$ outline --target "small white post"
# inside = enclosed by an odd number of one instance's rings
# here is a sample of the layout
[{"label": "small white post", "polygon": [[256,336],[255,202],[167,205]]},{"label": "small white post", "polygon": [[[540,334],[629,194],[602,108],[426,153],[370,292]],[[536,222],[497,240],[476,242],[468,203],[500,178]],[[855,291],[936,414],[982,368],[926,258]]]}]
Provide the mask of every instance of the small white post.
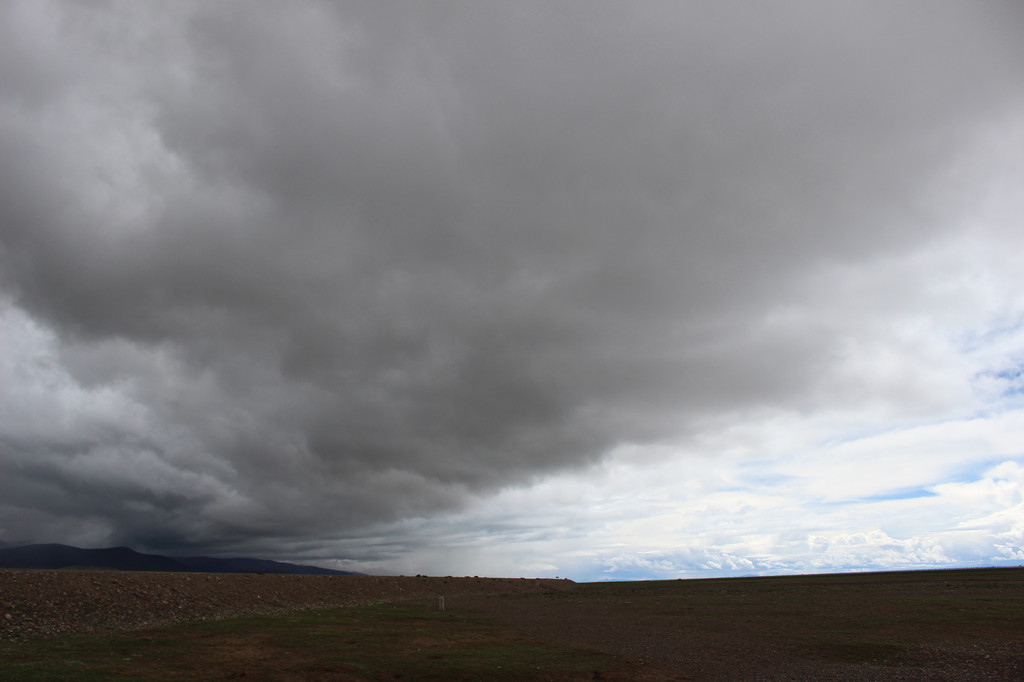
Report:
[{"label": "small white post", "polygon": [[443,596],[439,596],[439,610],[441,611],[445,611],[445,597]]}]

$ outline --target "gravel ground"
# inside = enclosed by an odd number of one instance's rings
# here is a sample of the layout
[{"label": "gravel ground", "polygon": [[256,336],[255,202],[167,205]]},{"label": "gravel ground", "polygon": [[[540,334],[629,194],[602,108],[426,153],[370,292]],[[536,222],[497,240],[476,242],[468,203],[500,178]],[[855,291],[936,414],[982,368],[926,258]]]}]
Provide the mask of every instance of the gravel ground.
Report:
[{"label": "gravel ground", "polygon": [[881,680],[1006,681],[1024,678],[1024,571],[950,573],[942,580],[893,575],[877,578],[825,577],[803,582],[774,579],[763,581],[672,581],[627,584],[578,584],[565,580],[416,577],[247,575],[0,570],[0,638],[28,638],[70,633],[133,630],[193,620],[400,601],[434,604],[444,594],[448,611],[486,617],[527,638],[607,652],[632,662],[636,680]]},{"label": "gravel ground", "polygon": [[460,601],[460,610],[500,621],[523,634],[550,642],[602,651],[623,657],[636,665],[636,680],[710,681],[731,680],[748,682],[815,681],[1019,682],[1024,679],[1024,655],[1020,638],[985,643],[946,641],[910,648],[900,663],[844,660],[765,636],[748,622],[736,623],[734,630],[716,628],[705,630],[690,626],[678,617],[653,613],[640,602],[618,605],[581,603],[570,612],[560,605],[545,609],[545,603],[528,599],[518,606],[505,598],[488,595],[468,597]]},{"label": "gravel ground", "polygon": [[574,583],[564,580],[420,577],[334,576],[117,572],[90,571],[0,570],[0,639],[21,638],[73,633],[89,633],[131,630],[193,620],[411,600],[436,600],[438,596],[455,597],[462,595],[503,594],[570,589]]},{"label": "gravel ground", "polygon": [[982,571],[933,572],[929,578],[897,572],[872,576],[827,576],[809,579],[713,580],[578,584],[571,591],[514,595],[479,595],[458,600],[456,609],[500,621],[520,632],[546,641],[608,652],[634,662],[639,680],[813,680],[1024,681],[1024,571]]}]

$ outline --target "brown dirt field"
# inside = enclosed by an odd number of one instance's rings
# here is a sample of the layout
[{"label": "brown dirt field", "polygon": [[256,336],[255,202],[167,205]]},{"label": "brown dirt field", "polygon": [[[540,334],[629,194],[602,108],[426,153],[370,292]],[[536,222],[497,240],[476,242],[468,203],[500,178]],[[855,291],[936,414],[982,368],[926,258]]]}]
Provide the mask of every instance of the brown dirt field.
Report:
[{"label": "brown dirt field", "polygon": [[800,577],[579,584],[571,591],[546,594],[468,597],[457,601],[459,610],[486,616],[547,641],[594,649],[624,657],[638,664],[636,679],[680,680],[1024,680],[1024,569],[982,569],[978,570],[883,573]]},{"label": "brown dirt field", "polygon": [[325,576],[241,574],[210,574],[43,570],[0,570],[0,638],[7,639],[74,633],[97,633],[138,629],[194,620],[274,613],[422,599],[436,600],[439,595],[508,594],[569,589],[575,584],[566,580],[430,577]]},{"label": "brown dirt field", "polygon": [[[0,571],[0,637],[25,638],[72,632],[109,632],[204,618],[284,612],[389,601],[436,605],[438,595],[445,594],[447,611],[500,624],[514,641],[541,641],[605,652],[629,663],[629,671],[605,679],[675,680],[1024,680],[1024,569],[972,570],[740,579],[577,584],[561,580],[458,578],[95,573],[66,571]],[[246,640],[225,648],[225,655],[259,651],[259,642]],[[326,667],[317,679],[347,679]]]}]

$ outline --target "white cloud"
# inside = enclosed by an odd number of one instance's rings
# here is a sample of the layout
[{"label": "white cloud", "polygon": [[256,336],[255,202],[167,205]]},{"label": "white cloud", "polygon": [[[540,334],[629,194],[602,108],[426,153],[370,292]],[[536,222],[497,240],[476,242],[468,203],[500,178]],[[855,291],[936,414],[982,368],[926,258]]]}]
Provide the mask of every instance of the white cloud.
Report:
[{"label": "white cloud", "polygon": [[[801,477],[788,473],[795,464],[782,458],[752,462],[741,457],[708,460],[680,457],[637,468],[624,459],[608,461],[596,472],[580,472],[551,477],[531,487],[510,489],[480,501],[459,514],[418,523],[414,532],[439,547],[457,547],[458,562],[472,574],[572,575],[588,580],[691,577],[722,575],[894,569],[994,564],[1020,557],[1024,515],[1024,461],[1002,446],[1024,434],[1023,418],[1015,412],[985,422],[981,420],[911,429],[870,439],[857,452],[825,446],[814,454],[823,462],[819,467],[805,468],[816,457],[803,453],[797,462]],[[974,448],[969,457],[954,457],[960,441],[948,444],[949,457],[935,465],[934,446],[956,432],[1003,436],[970,440]],[[415,549],[399,558],[407,567],[444,565],[440,551]],[[825,463],[834,462],[841,453],[853,462],[836,470]],[[958,478],[938,483],[943,471]],[[962,468],[972,461],[986,466]],[[909,487],[911,497],[900,496]]]},{"label": "white cloud", "polygon": [[55,540],[103,538],[153,548],[309,556],[378,570],[633,577],[977,562],[1018,556],[1024,391],[1024,231],[1024,92],[1018,6],[934,2],[926,26],[904,5],[841,3],[803,8],[798,22],[774,5],[609,3],[582,23],[574,5],[418,4],[401,13],[381,4],[183,2],[86,4],[14,1],[0,5],[0,323],[4,336],[0,370],[0,534]]},{"label": "white cloud", "polygon": [[90,386],[81,386],[61,362],[58,337],[7,301],[0,301],[0,327],[4,351],[0,356],[0,403],[4,406],[1,418],[6,437],[27,441],[50,438],[59,443],[93,436],[107,429],[114,428],[136,434],[143,433],[149,427],[147,410],[130,396],[124,381],[97,382]]}]

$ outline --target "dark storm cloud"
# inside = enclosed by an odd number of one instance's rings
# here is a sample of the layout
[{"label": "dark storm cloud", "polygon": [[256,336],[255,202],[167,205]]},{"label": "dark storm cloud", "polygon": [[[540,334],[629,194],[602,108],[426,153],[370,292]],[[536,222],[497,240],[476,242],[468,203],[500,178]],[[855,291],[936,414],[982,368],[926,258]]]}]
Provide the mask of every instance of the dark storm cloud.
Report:
[{"label": "dark storm cloud", "polygon": [[3,286],[14,305],[53,333],[54,372],[85,397],[110,394],[139,412],[130,424],[105,412],[2,441],[7,510],[93,519],[115,539],[159,546],[322,534],[456,506],[464,496],[596,460],[618,444],[681,437],[693,418],[799,400],[832,350],[806,329],[764,326],[761,319],[811,268],[905,249],[935,237],[939,221],[923,206],[940,172],[977,130],[1020,104],[1020,12],[1007,3],[844,3],[809,7],[792,3],[423,3],[241,3],[82,4],[8,3],[0,59],[0,228]]}]

